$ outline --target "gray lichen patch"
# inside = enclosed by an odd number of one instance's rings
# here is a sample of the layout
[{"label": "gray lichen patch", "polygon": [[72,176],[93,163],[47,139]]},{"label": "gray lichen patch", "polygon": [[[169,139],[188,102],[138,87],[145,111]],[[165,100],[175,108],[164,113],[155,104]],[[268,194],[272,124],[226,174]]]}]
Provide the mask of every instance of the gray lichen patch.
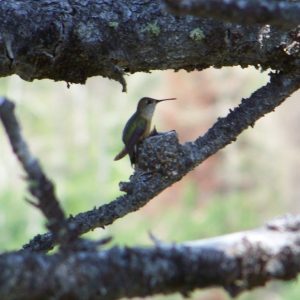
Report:
[{"label": "gray lichen patch", "polygon": [[109,27],[110,27],[114,29],[117,29],[119,25],[119,23],[115,21],[111,21],[108,23]]},{"label": "gray lichen patch", "polygon": [[196,28],[191,31],[190,30],[189,36],[191,39],[197,42],[198,42],[202,41],[205,37],[205,35],[203,31],[198,27]]},{"label": "gray lichen patch", "polygon": [[152,23],[148,23],[142,30],[142,32],[147,32],[155,36],[158,36],[160,33],[160,28],[158,24],[156,23],[158,22],[154,22]]}]

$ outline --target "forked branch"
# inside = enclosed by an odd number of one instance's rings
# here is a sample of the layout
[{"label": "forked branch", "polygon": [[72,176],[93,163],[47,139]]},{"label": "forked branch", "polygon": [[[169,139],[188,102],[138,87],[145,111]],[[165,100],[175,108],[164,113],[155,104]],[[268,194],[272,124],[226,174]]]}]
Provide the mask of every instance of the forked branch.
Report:
[{"label": "forked branch", "polygon": [[26,180],[28,184],[28,189],[34,200],[27,199],[28,202],[42,211],[47,220],[47,226],[51,233],[52,238],[57,243],[64,243],[68,241],[73,240],[77,237],[67,225],[65,215],[55,194],[55,189],[53,184],[49,178],[46,175],[37,159],[32,154],[25,140],[22,135],[21,128],[15,114],[14,110],[15,106],[14,103],[3,97],[0,97],[0,117],[13,150],[16,155],[26,174]]},{"label": "forked branch", "polygon": [[[75,229],[78,234],[83,234],[97,227],[103,227],[110,224],[129,213],[137,210],[141,208],[159,193],[179,180],[192,169],[197,166],[206,159],[236,139],[241,132],[250,126],[254,126],[255,122],[267,113],[271,112],[295,91],[300,88],[300,75],[286,74],[281,73],[279,74],[271,74],[270,82],[255,92],[247,99],[243,99],[240,105],[233,110],[224,118],[219,118],[215,124],[208,131],[204,136],[183,145],[179,144],[176,133],[172,132],[165,134],[151,137],[145,140],[140,150],[138,164],[138,168],[131,177],[129,182],[124,182],[120,184],[121,190],[127,192],[110,203],[80,214],[68,219],[68,223]],[[54,241],[51,233],[47,233],[36,237],[27,244],[23,248],[39,251],[44,251],[54,246]]]}]

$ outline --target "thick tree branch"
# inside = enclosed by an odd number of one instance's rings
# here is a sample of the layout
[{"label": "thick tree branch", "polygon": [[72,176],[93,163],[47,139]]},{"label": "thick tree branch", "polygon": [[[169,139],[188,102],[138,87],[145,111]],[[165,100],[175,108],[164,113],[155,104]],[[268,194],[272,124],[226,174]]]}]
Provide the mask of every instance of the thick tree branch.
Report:
[{"label": "thick tree branch", "polygon": [[173,13],[182,14],[189,14],[204,17],[212,17],[222,21],[236,22],[242,24],[266,24],[273,25],[284,28],[293,28],[300,24],[300,3],[298,2],[271,0],[212,0],[208,1],[202,0],[164,0]]},{"label": "thick tree branch", "polygon": [[[270,82],[251,95],[251,97],[243,100],[241,104],[233,110],[224,118],[220,118],[206,134],[193,142],[180,145],[175,132],[165,134],[151,137],[145,140],[140,150],[138,164],[138,168],[134,174],[130,179],[130,182],[120,183],[121,190],[126,191],[125,195],[119,197],[110,203],[73,217],[68,220],[75,232],[79,235],[87,232],[97,227],[101,227],[109,225],[117,219],[122,217],[130,212],[136,211],[143,206],[159,193],[177,181],[207,158],[215,153],[236,139],[239,134],[249,126],[254,126],[255,122],[267,113],[272,111],[279,105],[289,96],[300,87],[300,75],[282,74],[272,74]],[[28,244],[23,248],[37,251],[44,251],[53,246],[53,239],[50,233],[44,235],[40,235],[36,237]]]},{"label": "thick tree branch", "polygon": [[28,189],[31,194],[39,203],[35,203],[28,199],[29,202],[41,210],[48,222],[47,226],[54,234],[58,234],[61,227],[65,219],[64,213],[60,206],[55,194],[54,187],[51,181],[47,178],[38,161],[31,153],[21,133],[21,129],[14,113],[14,109],[15,105],[10,101],[0,96],[0,119],[2,122],[5,129],[13,150],[27,175],[26,179],[28,183]]},{"label": "thick tree branch", "polygon": [[[85,252],[82,247],[70,247],[49,256],[31,252],[48,250],[65,238],[67,243],[74,238],[97,227],[106,226],[129,213],[140,208],[162,191],[177,181],[207,158],[236,139],[239,134],[249,126],[253,126],[258,119],[275,108],[300,87],[300,54],[299,27],[289,31],[277,30],[269,26],[243,26],[195,17],[175,17],[164,10],[159,1],[129,0],[51,0],[29,1],[2,0],[0,11],[0,77],[16,73],[26,80],[45,78],[83,83],[89,76],[100,75],[117,80],[126,88],[124,74],[155,69],[201,69],[212,66],[252,65],[275,69],[281,72],[272,75],[269,83],[244,100],[224,118],[220,118],[204,136],[183,145],[179,144],[175,131],[147,138],[139,149],[137,167],[129,182],[121,182],[120,189],[126,193],[110,203],[66,220],[54,193],[54,187],[30,152],[21,134],[20,128],[13,112],[14,105],[5,99],[0,98],[0,118],[6,130],[14,151],[28,176],[29,190],[38,200],[38,206],[48,219],[50,232],[36,237],[22,251],[0,255],[0,299],[43,299],[52,298],[79,299],[111,299],[167,293],[180,292],[185,295],[197,288],[213,286],[222,286],[233,296],[244,290],[265,284],[269,279],[294,279],[300,269],[299,259],[300,217],[292,217],[273,222],[261,229],[202,241],[170,245],[157,242],[154,248],[123,248],[117,247],[97,252],[93,242],[88,241]],[[288,25],[285,14],[291,6],[284,5],[283,1],[276,1],[285,7],[276,25],[287,28],[296,24],[294,13]],[[253,17],[263,24],[268,17],[271,24],[276,7],[272,1],[261,20],[253,6]],[[236,22],[236,14],[232,12],[232,20]]]},{"label": "thick tree branch", "polygon": [[295,278],[300,270],[300,216],[286,218],[272,222],[265,227],[250,231],[237,233],[200,241],[195,241],[182,244],[171,244],[157,243],[154,247],[140,248],[125,248],[115,247],[109,250],[80,252],[72,252],[48,256],[25,251],[16,253],[0,255],[0,299],[104,299],[108,300],[126,297],[146,296],[161,293],[166,294],[179,292],[185,295],[198,288],[217,286],[223,287],[233,296],[251,288],[264,285],[268,281],[276,279],[289,280]]},{"label": "thick tree branch", "polygon": [[88,77],[98,75],[118,80],[125,87],[124,75],[141,71],[173,69],[199,70],[212,66],[218,67],[239,65],[243,67],[250,65],[277,70],[300,69],[299,29],[290,32],[278,31],[273,28],[257,26],[247,27],[195,17],[176,17],[165,10],[159,0],[146,1],[142,0],[91,0],[81,1],[55,0],[23,1],[21,7],[17,0],[2,0],[0,8],[0,76],[16,74],[26,80],[46,78],[77,83],[84,83]]}]

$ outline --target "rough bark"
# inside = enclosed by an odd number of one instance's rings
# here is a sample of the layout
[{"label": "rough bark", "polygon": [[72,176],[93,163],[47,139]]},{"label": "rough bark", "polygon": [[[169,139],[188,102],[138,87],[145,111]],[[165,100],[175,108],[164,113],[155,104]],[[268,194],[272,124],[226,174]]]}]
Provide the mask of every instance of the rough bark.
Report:
[{"label": "rough bark", "polygon": [[115,79],[122,83],[125,90],[124,74],[141,71],[173,69],[200,70],[211,66],[218,67],[239,65],[243,67],[250,65],[281,70],[299,69],[299,30],[287,31],[280,31],[268,26],[242,26],[189,16],[177,17],[167,12],[159,0],[121,0],[117,1],[109,0],[47,0],[33,1],[2,0],[0,8],[0,76],[16,74],[26,80],[46,78],[76,83],[84,83],[88,77],[98,75]]},{"label": "rough bark", "polygon": [[270,223],[265,227],[246,232],[242,232],[205,240],[189,242],[182,244],[167,244],[156,242],[155,247],[139,248],[129,248],[115,247],[108,250],[96,251],[80,251],[55,254],[50,256],[25,251],[0,255],[0,299],[104,299],[109,300],[130,297],[152,295],[160,293],[167,294],[177,292],[187,295],[197,288],[216,286],[223,287],[233,296],[245,290],[260,286],[273,279],[289,280],[295,278],[300,270],[300,248],[299,244],[300,232],[300,217],[294,217],[290,216]]},{"label": "rough bark", "polygon": [[[270,82],[247,98],[224,118],[219,118],[215,124],[204,136],[183,145],[179,144],[175,131],[147,138],[139,149],[137,167],[129,182],[120,182],[120,189],[126,193],[110,203],[67,219],[67,226],[76,237],[94,228],[109,225],[117,219],[143,206],[155,196],[181,178],[207,158],[236,139],[239,134],[265,114],[272,111],[300,87],[300,56],[299,27],[292,30],[276,29],[268,25],[260,26],[255,24],[267,20],[258,18],[252,26],[243,26],[214,20],[188,16],[174,16],[165,10],[160,1],[130,0],[47,0],[33,1],[2,0],[0,7],[0,77],[16,73],[26,80],[45,78],[84,83],[89,76],[100,75],[117,80],[126,88],[124,74],[142,71],[172,69],[200,70],[210,66],[217,67],[239,65],[243,67],[250,65],[278,70],[271,77]],[[52,232],[36,237],[19,252],[0,255],[0,299],[108,299],[178,292],[185,295],[196,288],[212,286],[223,286],[232,296],[273,279],[292,279],[299,273],[299,243],[300,217],[292,217],[271,223],[261,229],[202,241],[170,245],[157,242],[154,248],[114,248],[96,251],[97,243],[81,240],[69,247],[60,248],[56,254],[44,255],[33,251],[48,251],[59,241]],[[0,98],[0,117],[6,129],[16,155],[33,181],[38,183],[44,175],[19,133],[8,126],[18,121],[6,117],[10,115],[3,112],[3,102]],[[53,193],[43,195],[43,185],[32,186],[40,203],[50,198],[55,202],[54,188],[46,177]],[[288,28],[284,9],[278,23],[281,28]],[[275,1],[266,3],[262,0],[271,11]],[[264,17],[272,21],[275,16],[266,14]],[[295,19],[291,13],[291,26],[295,26]],[[238,22],[236,10],[231,19]],[[287,7],[288,1],[276,1]],[[185,0],[186,4],[202,2]],[[60,220],[65,220],[62,211]],[[42,212],[44,205],[38,205]],[[212,15],[223,20],[218,14]]]},{"label": "rough bark", "polygon": [[[224,118],[219,118],[217,122],[212,126],[204,136],[183,145],[179,144],[175,131],[165,134],[151,137],[145,140],[139,151],[137,166],[138,168],[131,177],[129,182],[121,182],[120,187],[126,194],[119,197],[115,200],[98,208],[79,214],[74,217],[68,219],[70,225],[73,229],[79,235],[89,231],[97,227],[103,227],[108,225],[129,213],[137,210],[146,204],[159,193],[179,180],[186,174],[210,156],[236,139],[241,132],[250,126],[254,126],[255,122],[267,113],[272,111],[286,99],[290,95],[300,87],[300,75],[298,76],[287,74],[272,74],[270,82],[266,85],[251,95],[249,99],[244,99],[240,105],[233,110]],[[24,246],[24,248],[36,251],[44,251],[53,247],[54,243],[52,235],[49,233],[35,237],[29,244]]]}]

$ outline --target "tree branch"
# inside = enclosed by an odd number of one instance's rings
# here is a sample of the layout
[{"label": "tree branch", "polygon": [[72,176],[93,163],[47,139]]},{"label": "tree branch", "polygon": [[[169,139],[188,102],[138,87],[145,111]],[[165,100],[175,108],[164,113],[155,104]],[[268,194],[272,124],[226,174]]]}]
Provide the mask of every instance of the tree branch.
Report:
[{"label": "tree branch", "polygon": [[300,24],[299,15],[300,17],[300,3],[298,2],[271,0],[259,0],[255,1],[251,0],[212,0],[208,1],[202,0],[164,0],[167,5],[173,13],[180,14],[188,14],[203,17],[212,17],[222,21],[235,22],[242,24],[265,24],[274,25],[286,29],[295,27]]},{"label": "tree branch", "polygon": [[16,253],[0,255],[0,299],[101,299],[111,300],[126,297],[139,297],[161,293],[166,294],[177,292],[187,295],[195,289],[214,286],[224,287],[233,296],[252,288],[263,285],[267,282],[275,279],[288,280],[295,278],[300,270],[300,249],[299,245],[300,233],[300,216],[291,216],[271,222],[265,227],[254,230],[232,234],[200,241],[189,242],[182,244],[172,244],[158,243],[153,247],[142,248],[116,247],[108,250],[80,252],[72,252],[48,256],[25,251]]},{"label": "tree branch", "polygon": [[[119,81],[126,90],[125,74],[154,69],[201,69],[211,66],[217,67],[239,65],[243,67],[250,65],[259,66],[263,69],[272,68],[281,71],[272,75],[269,83],[244,100],[224,118],[220,118],[205,135],[183,145],[179,144],[175,131],[147,138],[139,149],[137,167],[129,182],[120,182],[120,189],[126,193],[110,203],[66,220],[54,193],[54,186],[43,172],[38,162],[31,154],[22,136],[20,127],[13,113],[14,104],[0,97],[0,118],[4,125],[14,151],[28,176],[29,190],[38,200],[38,205],[48,220],[50,232],[36,237],[22,251],[0,255],[0,299],[63,298],[67,299],[90,298],[119,299],[117,298],[179,292],[185,295],[199,287],[222,286],[232,295],[263,284],[272,279],[290,279],[295,277],[300,269],[300,249],[299,244],[300,216],[275,221],[260,229],[207,240],[171,245],[158,242],[152,248],[125,248],[115,247],[108,250],[96,251],[96,243],[89,241],[78,248],[70,247],[49,256],[31,251],[47,251],[65,238],[74,238],[97,227],[107,226],[119,218],[140,208],[162,191],[177,181],[207,158],[236,139],[239,134],[249,126],[253,126],[258,119],[275,108],[300,87],[300,54],[299,27],[289,31],[277,30],[268,26],[244,26],[193,17],[175,17],[161,8],[159,1],[129,0],[114,1],[110,0],[27,0],[20,6],[17,0],[2,0],[0,8],[0,76],[18,74],[24,79],[46,78],[84,83],[89,76],[100,75]],[[277,10],[272,1],[264,17],[273,22],[273,12]],[[286,17],[280,13],[278,26],[289,28]],[[263,22],[267,19],[258,19],[258,10],[248,6],[257,22]],[[291,14],[291,26],[295,25],[295,16]],[[236,20],[236,14],[232,12],[232,19]],[[292,6],[284,5],[288,10]]]},{"label": "tree branch", "polygon": [[0,8],[0,76],[17,74],[25,80],[48,78],[76,83],[84,83],[88,77],[99,75],[117,80],[126,88],[124,75],[137,72],[146,72],[150,70],[183,69],[190,71],[195,69],[201,70],[211,66],[218,67],[239,65],[243,67],[250,65],[259,66],[263,69],[271,68],[275,70],[296,70],[300,68],[299,29],[290,32],[280,31],[273,28],[257,26],[243,26],[195,17],[175,17],[162,8],[160,0],[147,1],[141,0],[87,0],[83,2],[79,0],[42,0],[38,1],[30,0],[22,2],[22,7],[17,0],[2,0]]},{"label": "tree branch", "polygon": [[[103,227],[112,223],[117,219],[122,217],[129,213],[137,210],[142,207],[158,194],[165,189],[181,179],[186,174],[207,158],[215,153],[236,139],[239,134],[249,126],[254,126],[255,122],[267,113],[272,111],[279,105],[289,96],[300,87],[300,75],[284,74],[271,74],[271,79],[269,83],[252,94],[249,99],[244,99],[240,105],[233,110],[224,118],[219,118],[217,122],[208,131],[204,136],[183,145],[179,144],[176,133],[172,132],[165,134],[151,137],[145,140],[139,150],[137,169],[128,182],[121,183],[120,188],[127,193],[112,202],[87,212],[81,213],[74,217],[68,219],[70,225],[78,235],[85,233],[97,227]],[[23,248],[37,251],[45,251],[54,245],[52,235],[48,233],[45,235],[39,235],[32,240]]]},{"label": "tree branch", "polygon": [[28,189],[32,196],[37,199],[38,203],[33,202],[29,199],[28,202],[40,209],[49,222],[47,226],[54,234],[58,234],[61,227],[65,219],[64,213],[60,206],[55,194],[54,187],[51,181],[47,177],[43,171],[38,161],[31,153],[21,133],[21,129],[14,113],[15,104],[5,98],[1,97],[0,100],[0,119],[2,122],[5,129],[13,150],[27,175],[26,181],[28,182]]}]

